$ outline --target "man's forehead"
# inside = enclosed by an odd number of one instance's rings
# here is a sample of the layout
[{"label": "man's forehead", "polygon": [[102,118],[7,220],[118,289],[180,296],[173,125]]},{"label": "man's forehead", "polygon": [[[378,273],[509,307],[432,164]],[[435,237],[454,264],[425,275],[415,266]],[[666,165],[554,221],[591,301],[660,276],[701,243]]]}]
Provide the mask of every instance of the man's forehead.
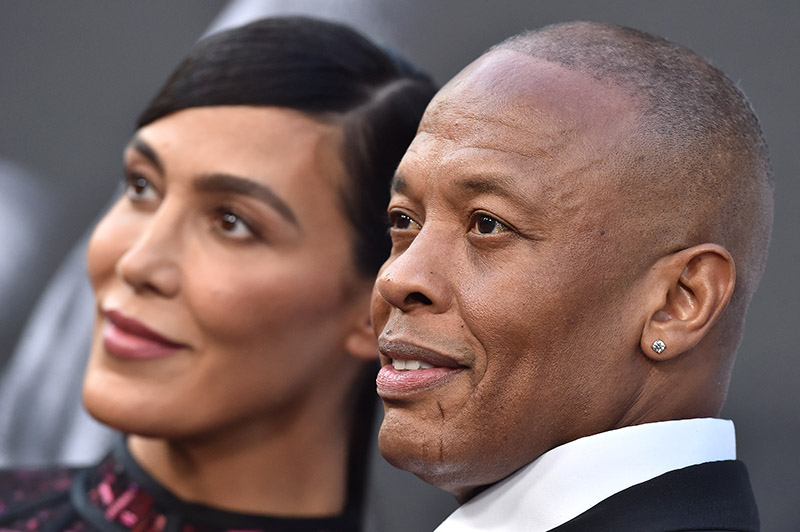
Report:
[{"label": "man's forehead", "polygon": [[563,66],[510,49],[490,51],[466,67],[437,94],[423,117],[421,129],[426,130],[434,127],[468,125],[469,121],[484,122],[483,127],[494,125],[523,132],[533,130],[540,134],[561,135],[565,131],[587,130],[591,131],[614,126],[613,122],[628,123],[631,116],[635,115],[636,105],[628,95],[620,89]]},{"label": "man's forehead", "polygon": [[436,186],[455,185],[462,181],[481,184],[471,189],[476,192],[503,182],[510,191],[534,202],[572,211],[587,198],[610,193],[616,189],[620,155],[625,149],[636,114],[629,100],[591,78],[557,65],[510,50],[489,53],[470,65],[442,89],[426,112],[418,133],[399,167],[400,180],[395,183],[394,192],[403,194],[408,184],[413,184],[414,195],[433,193],[417,187],[423,183]]}]

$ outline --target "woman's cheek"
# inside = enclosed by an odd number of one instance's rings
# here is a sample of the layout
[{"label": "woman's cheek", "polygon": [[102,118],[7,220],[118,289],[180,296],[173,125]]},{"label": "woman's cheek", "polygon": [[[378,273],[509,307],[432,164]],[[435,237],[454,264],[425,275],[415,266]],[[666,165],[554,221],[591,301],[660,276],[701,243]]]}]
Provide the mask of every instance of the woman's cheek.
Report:
[{"label": "woman's cheek", "polygon": [[93,285],[97,290],[99,281],[103,278],[111,271],[118,255],[120,255],[120,242],[114,238],[120,231],[115,223],[113,210],[104,216],[95,228],[89,241],[87,255],[87,262],[90,279]]},{"label": "woman's cheek", "polygon": [[96,291],[102,283],[114,275],[116,264],[119,260],[134,244],[138,235],[137,228],[143,225],[142,214],[128,211],[125,204],[125,198],[121,198],[106,214],[98,223],[89,239],[87,254],[87,264],[90,280]]}]

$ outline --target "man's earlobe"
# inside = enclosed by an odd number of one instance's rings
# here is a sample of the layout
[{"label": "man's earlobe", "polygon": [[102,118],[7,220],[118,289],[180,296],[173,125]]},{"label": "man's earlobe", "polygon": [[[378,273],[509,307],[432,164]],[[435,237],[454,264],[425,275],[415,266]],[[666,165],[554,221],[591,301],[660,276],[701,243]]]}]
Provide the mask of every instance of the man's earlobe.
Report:
[{"label": "man's earlobe", "polygon": [[715,244],[701,244],[680,251],[664,259],[656,266],[654,304],[651,313],[644,326],[640,344],[643,354],[654,360],[665,360],[673,358],[689,350],[699,343],[718,319],[729,303],[735,286],[735,266],[730,253],[722,246]]}]

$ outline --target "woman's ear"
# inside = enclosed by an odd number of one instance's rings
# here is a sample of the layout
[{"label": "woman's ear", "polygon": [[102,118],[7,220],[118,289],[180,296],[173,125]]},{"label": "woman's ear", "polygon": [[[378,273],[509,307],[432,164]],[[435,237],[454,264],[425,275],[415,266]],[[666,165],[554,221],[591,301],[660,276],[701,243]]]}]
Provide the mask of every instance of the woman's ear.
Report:
[{"label": "woman's ear", "polygon": [[701,244],[680,251],[662,259],[655,267],[653,303],[643,329],[640,346],[645,355],[654,360],[665,360],[673,358],[689,350],[700,342],[728,305],[735,286],[735,267],[732,257],[724,247],[714,244]]},{"label": "woman's ear", "polygon": [[379,353],[377,340],[370,317],[371,297],[373,283],[371,279],[364,284],[354,302],[350,315],[350,327],[344,342],[344,347],[348,354],[356,359],[365,361],[378,359]]},{"label": "woman's ear", "polygon": [[355,324],[345,341],[345,349],[349,354],[357,359],[364,360],[376,360],[379,356],[377,340],[368,313],[363,315],[361,320]]}]

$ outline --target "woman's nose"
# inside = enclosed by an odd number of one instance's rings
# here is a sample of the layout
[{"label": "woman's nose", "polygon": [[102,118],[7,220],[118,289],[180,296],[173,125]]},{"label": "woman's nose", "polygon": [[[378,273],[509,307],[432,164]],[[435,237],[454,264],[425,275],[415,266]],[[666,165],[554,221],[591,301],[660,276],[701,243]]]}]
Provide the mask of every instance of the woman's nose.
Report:
[{"label": "woman's nose", "polygon": [[181,271],[180,262],[178,258],[181,249],[180,234],[176,218],[168,213],[158,212],[148,220],[130,246],[119,259],[116,264],[116,273],[137,292],[152,292],[165,297],[174,297],[180,291]]}]

